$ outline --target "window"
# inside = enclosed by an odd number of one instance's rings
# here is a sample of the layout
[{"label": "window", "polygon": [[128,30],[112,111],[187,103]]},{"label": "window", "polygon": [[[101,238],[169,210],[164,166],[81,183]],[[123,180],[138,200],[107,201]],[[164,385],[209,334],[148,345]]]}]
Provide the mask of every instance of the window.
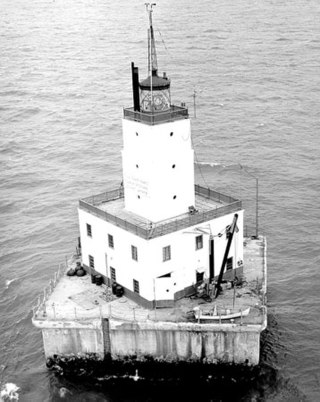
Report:
[{"label": "window", "polygon": [[90,255],[89,256],[89,267],[93,269],[94,269],[94,257]]},{"label": "window", "polygon": [[111,267],[110,268],[110,272],[111,280],[112,282],[116,282],[116,272],[115,268]]},{"label": "window", "polygon": [[90,224],[86,224],[87,230],[87,235],[90,237],[92,237],[92,229]]},{"label": "window", "polygon": [[165,246],[167,247],[163,247],[163,262],[167,261],[171,259],[171,246]]},{"label": "window", "polygon": [[197,272],[196,273],[196,283],[201,282],[202,282],[204,278],[204,274],[202,271],[201,273]]},{"label": "window", "polygon": [[233,267],[233,257],[231,257],[227,259],[226,268],[226,270],[231,270]]},{"label": "window", "polygon": [[136,261],[138,261],[138,256],[137,247],[132,245],[131,247],[131,251],[132,259]]},{"label": "window", "polygon": [[138,294],[140,293],[139,286],[139,281],[138,281],[134,279],[133,280],[133,288],[134,292]]},{"label": "window", "polygon": [[197,235],[195,239],[196,243],[196,250],[202,249],[203,247],[203,235],[199,235],[198,237]]},{"label": "window", "polygon": [[114,248],[114,240],[112,235],[108,234],[108,244],[110,248]]}]

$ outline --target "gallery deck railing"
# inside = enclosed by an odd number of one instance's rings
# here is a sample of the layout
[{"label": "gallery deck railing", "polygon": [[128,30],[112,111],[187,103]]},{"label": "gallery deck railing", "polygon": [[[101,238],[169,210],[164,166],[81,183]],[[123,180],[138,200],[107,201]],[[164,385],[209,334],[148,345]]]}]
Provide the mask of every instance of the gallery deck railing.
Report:
[{"label": "gallery deck railing", "polygon": [[242,209],[242,202],[231,197],[213,190],[196,185],[195,190],[196,194],[214,201],[225,204],[203,212],[198,211],[188,214],[187,216],[183,215],[172,220],[155,223],[143,223],[137,224],[121,218],[106,211],[100,208],[100,205],[124,197],[123,188],[114,190],[80,200],[79,204],[80,208],[94,215],[145,239],[150,239],[161,236],[192,226],[199,224]]},{"label": "gallery deck railing", "polygon": [[150,125],[154,125],[165,122],[188,118],[188,108],[171,105],[170,109],[166,111],[160,112],[143,112],[135,111],[133,107],[124,109],[124,118],[136,121],[145,123]]}]

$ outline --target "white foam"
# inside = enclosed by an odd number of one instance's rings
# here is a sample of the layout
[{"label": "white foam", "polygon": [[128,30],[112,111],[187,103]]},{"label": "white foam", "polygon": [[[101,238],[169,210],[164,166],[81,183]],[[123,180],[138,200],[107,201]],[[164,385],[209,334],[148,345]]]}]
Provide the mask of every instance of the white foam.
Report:
[{"label": "white foam", "polygon": [[61,398],[65,398],[68,394],[72,394],[72,392],[67,389],[68,388],[62,387],[59,390],[59,394]]},{"label": "white foam", "polygon": [[5,286],[7,290],[8,289],[11,283],[12,283],[18,279],[19,278],[14,278],[10,280],[6,280],[5,282]]},{"label": "white foam", "polygon": [[2,402],[11,401],[17,401],[19,400],[19,396],[18,392],[20,388],[15,384],[11,383],[6,383],[1,390],[0,395],[0,401]]}]

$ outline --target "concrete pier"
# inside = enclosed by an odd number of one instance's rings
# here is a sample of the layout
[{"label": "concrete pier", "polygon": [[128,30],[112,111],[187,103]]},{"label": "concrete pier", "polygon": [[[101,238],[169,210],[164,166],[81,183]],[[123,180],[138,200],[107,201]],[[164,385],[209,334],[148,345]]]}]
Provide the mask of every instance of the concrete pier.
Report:
[{"label": "concrete pier", "polygon": [[[54,357],[84,357],[89,355],[102,360],[107,357],[117,360],[130,358],[141,361],[147,358],[168,362],[177,361],[186,361],[214,363],[231,363],[255,365],[259,363],[260,349],[260,334],[266,327],[267,322],[266,301],[266,240],[261,237],[257,239],[246,239],[245,245],[244,285],[237,289],[226,289],[220,297],[210,303],[205,303],[203,299],[185,298],[176,302],[173,307],[153,310],[144,308],[126,297],[116,298],[105,285],[99,286],[92,284],[88,275],[84,277],[70,277],[65,274],[65,270],[61,269],[34,309],[33,324],[42,330],[45,356],[49,358]],[[235,304],[239,309],[250,307],[250,314],[245,317],[211,323],[199,323],[192,313],[194,307],[211,308],[213,302],[219,309],[227,309]],[[76,257],[70,264],[76,264]]]}]

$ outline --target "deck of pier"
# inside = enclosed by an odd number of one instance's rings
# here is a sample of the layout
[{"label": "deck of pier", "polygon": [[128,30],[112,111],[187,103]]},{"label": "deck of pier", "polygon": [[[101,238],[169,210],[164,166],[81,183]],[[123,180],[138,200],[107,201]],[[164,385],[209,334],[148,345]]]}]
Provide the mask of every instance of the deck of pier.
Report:
[{"label": "deck of pier", "polygon": [[[250,306],[250,314],[245,317],[235,319],[231,322],[247,325],[263,325],[265,320],[266,286],[266,265],[265,256],[266,246],[264,237],[258,239],[246,238],[244,244],[244,259],[243,284],[239,287],[224,290],[217,299],[207,302],[203,298],[189,297],[176,301],[174,307],[153,309],[146,309],[125,296],[118,298],[112,294],[111,289],[104,285],[98,286],[91,283],[91,278],[88,274],[83,277],[62,275],[51,295],[47,299],[35,314],[34,320],[55,321],[68,321],[92,319],[104,317],[124,321],[144,321],[149,320],[163,322],[197,322],[194,317],[193,312],[194,307],[198,306],[202,311],[211,311],[216,305],[218,312],[224,314],[227,309],[234,310],[244,310]],[[77,258],[73,258],[68,268],[76,265]],[[223,320],[222,323],[230,323],[230,320]]]}]

